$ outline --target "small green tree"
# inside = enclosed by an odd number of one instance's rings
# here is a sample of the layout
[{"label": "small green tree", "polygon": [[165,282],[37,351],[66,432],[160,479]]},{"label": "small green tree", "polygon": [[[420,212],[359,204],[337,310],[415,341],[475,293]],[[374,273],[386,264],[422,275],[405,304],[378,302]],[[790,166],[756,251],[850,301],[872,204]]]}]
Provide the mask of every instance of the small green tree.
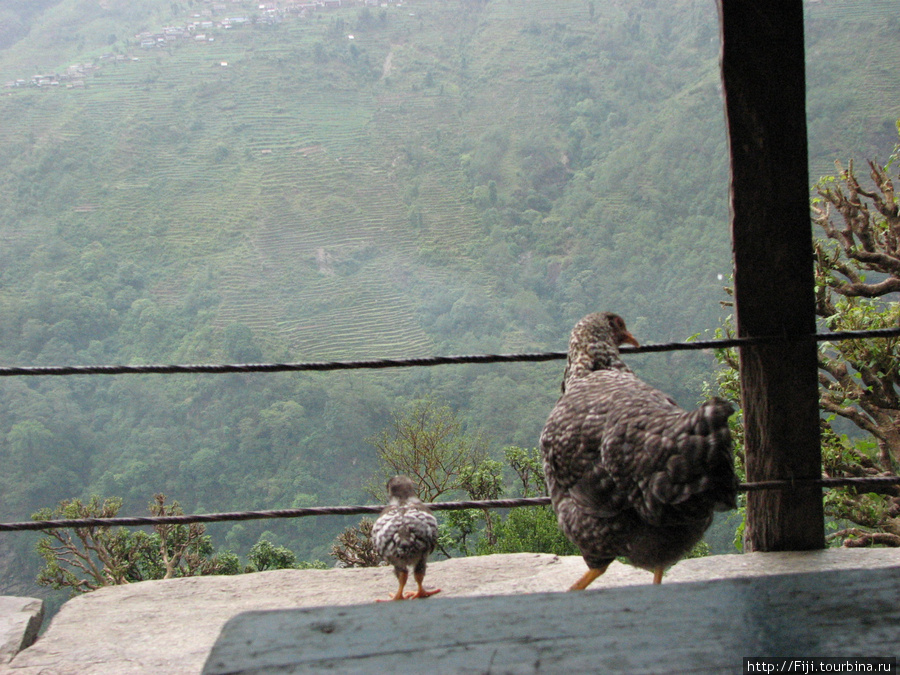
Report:
[{"label": "small green tree", "polygon": [[270,570],[287,569],[328,569],[326,563],[318,560],[306,561],[298,561],[296,553],[283,546],[278,546],[264,537],[273,533],[264,533],[261,538],[250,550],[248,557],[249,564],[244,568],[244,573],[252,573]]},{"label": "small green tree", "polygon": [[413,403],[406,411],[394,413],[391,426],[369,440],[376,450],[379,469],[377,478],[366,488],[375,499],[384,499],[386,482],[394,475],[408,475],[419,487],[419,497],[426,502],[430,502],[445,494],[462,488],[463,475],[467,468],[480,466],[486,456],[486,443],[480,435],[466,433],[461,421],[449,406],[441,405],[430,399],[424,399]]},{"label": "small green tree", "polygon": [[347,528],[338,535],[336,543],[331,546],[330,555],[336,559],[340,567],[374,567],[383,563],[375,551],[371,537],[374,520],[367,518],[363,518],[358,525]]},{"label": "small green tree", "polygon": [[[540,552],[561,555],[578,555],[579,551],[563,534],[558,526],[555,513],[550,506],[512,508],[505,517],[497,522],[493,541],[486,537],[479,543],[478,550],[479,554],[526,552]],[[512,446],[504,448],[505,460],[512,472],[513,487],[508,491],[518,497],[529,497],[546,496],[547,492],[540,452],[537,448],[528,449]]]},{"label": "small green tree", "polygon": [[451,558],[455,552],[464,557],[477,554],[475,546],[479,536],[482,513],[476,509],[463,509],[445,512],[439,519],[439,537],[437,549],[446,557]]},{"label": "small green tree", "polygon": [[[486,459],[476,466],[470,466],[463,470],[461,474],[460,486],[472,501],[482,501],[499,499],[503,493],[502,465],[498,461]],[[490,546],[496,544],[496,537],[494,531],[494,519],[490,509],[481,509],[483,520],[485,524],[484,537]]]},{"label": "small green tree", "polygon": [[[150,540],[154,545],[153,554],[145,557],[143,565],[163,571],[161,578],[157,572],[152,572],[150,578],[158,578],[169,579],[175,577],[221,574],[235,574],[240,572],[239,561],[235,555],[230,553],[217,554],[211,542],[211,538],[205,534],[205,526],[200,523],[184,524],[159,524],[153,526],[154,534],[150,536]],[[150,514],[155,517],[184,515],[183,510],[177,501],[173,501],[170,505],[166,505],[166,495],[156,494],[149,506]]]},{"label": "small green tree", "polygon": [[246,571],[259,571],[279,569],[295,569],[298,565],[296,554],[285,547],[277,546],[268,540],[262,539],[252,547],[248,555],[250,565]]},{"label": "small green tree", "polygon": [[[95,527],[91,526],[69,529],[50,529],[42,531],[49,536],[38,541],[37,550],[46,563],[37,576],[38,583],[55,589],[70,588],[73,595],[106,586],[141,581],[143,576],[139,559],[147,554],[150,546],[145,533],[143,537],[137,537],[123,528]],[[61,501],[55,509],[44,508],[32,515],[33,520],[47,520],[116,517],[122,502],[120,498],[101,499],[94,495],[86,504],[77,499]]]},{"label": "small green tree", "polygon": [[[217,551],[202,524],[157,524],[148,532],[140,530],[130,531],[124,527],[94,526],[71,528],[50,528],[43,531],[47,536],[38,542],[37,550],[45,562],[37,577],[38,583],[56,589],[69,588],[73,595],[94,590],[103,586],[190,576],[235,574],[273,569],[294,568],[301,569],[326,567],[322,562],[298,562],[293,552],[262,539],[249,551],[249,565],[242,566],[237,555],[227,551]],[[93,497],[87,502],[75,499],[61,501],[55,509],[45,508],[33,514],[33,520],[55,520],[116,517],[122,504],[122,499]],[[177,501],[167,504],[165,495],[157,494],[149,505],[151,516],[184,515]]]}]

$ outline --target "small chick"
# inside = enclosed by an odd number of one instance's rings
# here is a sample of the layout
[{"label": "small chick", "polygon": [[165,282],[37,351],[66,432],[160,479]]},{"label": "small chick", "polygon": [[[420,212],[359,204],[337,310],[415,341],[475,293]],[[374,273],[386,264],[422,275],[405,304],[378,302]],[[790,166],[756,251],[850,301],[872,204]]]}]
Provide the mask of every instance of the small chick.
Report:
[{"label": "small chick", "polygon": [[[391,504],[383,510],[372,527],[372,538],[374,547],[379,556],[393,566],[399,585],[397,592],[389,600],[397,600],[416,598],[425,598],[438,593],[440,589],[426,591],[423,586],[428,556],[435,550],[438,535],[437,522],[433,514],[417,497],[415,484],[407,476],[395,476],[388,481],[387,486]],[[414,577],[418,587],[416,592],[403,595],[408,576],[409,567],[413,568]]]}]

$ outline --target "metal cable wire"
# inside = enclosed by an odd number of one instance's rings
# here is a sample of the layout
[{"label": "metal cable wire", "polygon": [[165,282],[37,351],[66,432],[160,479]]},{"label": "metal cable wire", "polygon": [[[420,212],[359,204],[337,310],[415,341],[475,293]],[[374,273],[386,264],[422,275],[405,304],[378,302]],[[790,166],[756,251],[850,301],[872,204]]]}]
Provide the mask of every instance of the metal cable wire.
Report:
[{"label": "metal cable wire", "polygon": [[[442,356],[344,361],[285,363],[232,364],[159,365],[128,365],[0,367],[0,377],[27,376],[110,375],[131,374],[209,374],[271,372],[324,371],[435,366],[453,364],[484,364],[508,362],[537,362],[566,359],[566,352],[543,352],[537,353]],[[887,338],[900,336],[900,327],[894,328],[820,333],[810,336],[791,336],[787,335],[769,336],[739,337],[717,340],[663,343],[621,348],[623,354],[715,349],[774,343],[795,339],[814,339],[819,342],[869,338]]]},{"label": "metal cable wire", "polygon": [[[527,354],[483,355],[299,363],[115,366],[0,367],[0,376],[147,374],[318,371],[426,366],[470,363],[535,362],[562,359],[566,357],[565,351]],[[88,527],[136,526],[201,523],[276,518],[294,518],[325,515],[354,515],[379,513],[384,506],[371,505],[367,506],[339,506],[171,516],[92,518],[0,523],[0,532]],[[817,341],[836,341],[850,339],[900,337],[900,327],[896,328],[822,333],[811,336],[773,336],[733,338],[721,340],[655,344],[623,349],[623,353],[643,353],[681,350],[718,349],[812,337]],[[900,477],[871,477],[867,478],[839,478],[778,480],[741,484],[739,489],[746,492],[771,489],[796,489],[805,487],[878,486],[900,485]],[[443,502],[430,504],[431,510],[440,511],[478,508],[482,509],[545,505],[550,503],[549,497],[498,500]]]},{"label": "metal cable wire", "polygon": [[[135,517],[90,518],[31,521],[0,524],[0,532],[97,527],[128,526],[150,526],[154,525],[204,523],[281,518],[297,518],[313,516],[379,514],[384,505],[312,507],[273,510],[204,514]],[[782,490],[816,487],[830,488],[851,486],[862,487],[884,487],[900,485],[900,477],[887,476],[880,477],[800,479],[767,481],[741,484],[738,490],[747,492],[773,489]],[[469,509],[494,509],[549,505],[550,497],[525,498],[472,501],[437,502],[427,505],[434,511],[447,511]]]}]

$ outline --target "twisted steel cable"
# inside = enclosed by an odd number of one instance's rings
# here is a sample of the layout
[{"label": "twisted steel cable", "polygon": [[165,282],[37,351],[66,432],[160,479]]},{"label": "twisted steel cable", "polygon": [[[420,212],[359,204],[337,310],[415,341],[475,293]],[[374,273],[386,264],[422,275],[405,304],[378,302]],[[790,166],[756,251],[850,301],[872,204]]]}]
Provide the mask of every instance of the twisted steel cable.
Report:
[{"label": "twisted steel cable", "polygon": [[[322,371],[432,366],[450,364],[517,362],[539,362],[566,358],[566,352],[480,355],[295,363],[229,364],[184,365],[0,367],[0,377],[14,376],[212,373]],[[0,523],[0,532],[71,528],[203,523],[274,518],[294,518],[325,515],[345,515],[378,514],[384,507],[379,505],[337,506],[187,515],[71,519]],[[896,328],[822,333],[809,336],[786,336],[738,337],[719,340],[653,344],[622,349],[622,353],[643,353],[682,350],[717,349],[778,342],[783,340],[813,338],[817,341],[836,341],[852,339],[900,337],[900,327]],[[865,478],[833,478],[778,480],[741,484],[739,489],[746,492],[770,489],[787,490],[813,487],[870,486],[874,487],[900,485],[899,477],[869,477]],[[435,511],[470,509],[509,508],[550,504],[549,497],[500,500],[441,502],[429,505]]]},{"label": "twisted steel cable", "polygon": [[[286,363],[162,365],[21,366],[0,366],[0,377],[29,376],[112,375],[131,374],[220,374],[229,373],[327,371],[411,367],[424,367],[455,364],[485,364],[511,362],[539,362],[566,359],[567,352],[541,352],[537,353],[442,356],[385,359]],[[637,347],[622,347],[623,354],[716,349],[775,343],[788,340],[812,338],[819,342],[869,338],[887,338],[900,336],[900,327],[895,328],[821,333],[807,336],[769,336],[737,337],[715,340],[650,344]]]},{"label": "twisted steel cable", "polygon": [[[6,523],[0,524],[0,532],[123,526],[149,526],[167,524],[185,524],[281,518],[294,518],[329,515],[345,515],[379,514],[385,505],[361,505],[357,506],[334,506],[184,515],[46,520]],[[777,480],[741,484],[738,490],[746,492],[774,489],[781,490],[791,490],[816,487],[827,488],[852,486],[857,487],[886,487],[900,484],[900,477],[890,476],[862,477]],[[433,511],[447,511],[469,509],[497,509],[549,505],[550,497],[536,497],[474,501],[433,502],[428,505]]]}]

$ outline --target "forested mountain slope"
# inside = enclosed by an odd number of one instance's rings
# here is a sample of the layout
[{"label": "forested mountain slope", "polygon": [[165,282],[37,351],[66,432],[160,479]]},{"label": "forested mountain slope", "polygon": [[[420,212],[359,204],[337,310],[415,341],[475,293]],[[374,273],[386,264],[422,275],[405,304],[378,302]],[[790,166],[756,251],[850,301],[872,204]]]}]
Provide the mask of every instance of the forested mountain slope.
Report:
[{"label": "forested mountain slope", "polygon": [[[349,359],[518,350],[562,350],[571,325],[589,310],[616,309],[642,341],[681,340],[717,326],[730,259],[726,138],[718,71],[717,14],[712,0],[489,0],[422,0],[301,12],[296,3],[49,0],[5,3],[0,14],[0,234],[0,362],[15,365]],[[375,466],[369,439],[407,401],[427,396],[452,405],[472,428],[489,431],[495,451],[508,443],[532,447],[557,394],[562,366],[558,364],[438,368],[373,374],[138,376],[3,379],[0,383],[0,518],[17,521],[63,498],[97,493],[124,497],[124,513],[141,513],[155,491],[179,500],[187,511],[252,509],[365,501],[361,486]],[[811,156],[813,179],[837,157],[888,156],[898,105],[895,1],[834,0],[808,4]],[[342,521],[247,523],[217,528],[217,543],[245,551],[266,528],[303,556],[321,558]],[[701,356],[664,355],[634,359],[643,376],[691,406],[711,365]],[[7,591],[19,591],[31,573],[31,538],[0,538]]]}]

